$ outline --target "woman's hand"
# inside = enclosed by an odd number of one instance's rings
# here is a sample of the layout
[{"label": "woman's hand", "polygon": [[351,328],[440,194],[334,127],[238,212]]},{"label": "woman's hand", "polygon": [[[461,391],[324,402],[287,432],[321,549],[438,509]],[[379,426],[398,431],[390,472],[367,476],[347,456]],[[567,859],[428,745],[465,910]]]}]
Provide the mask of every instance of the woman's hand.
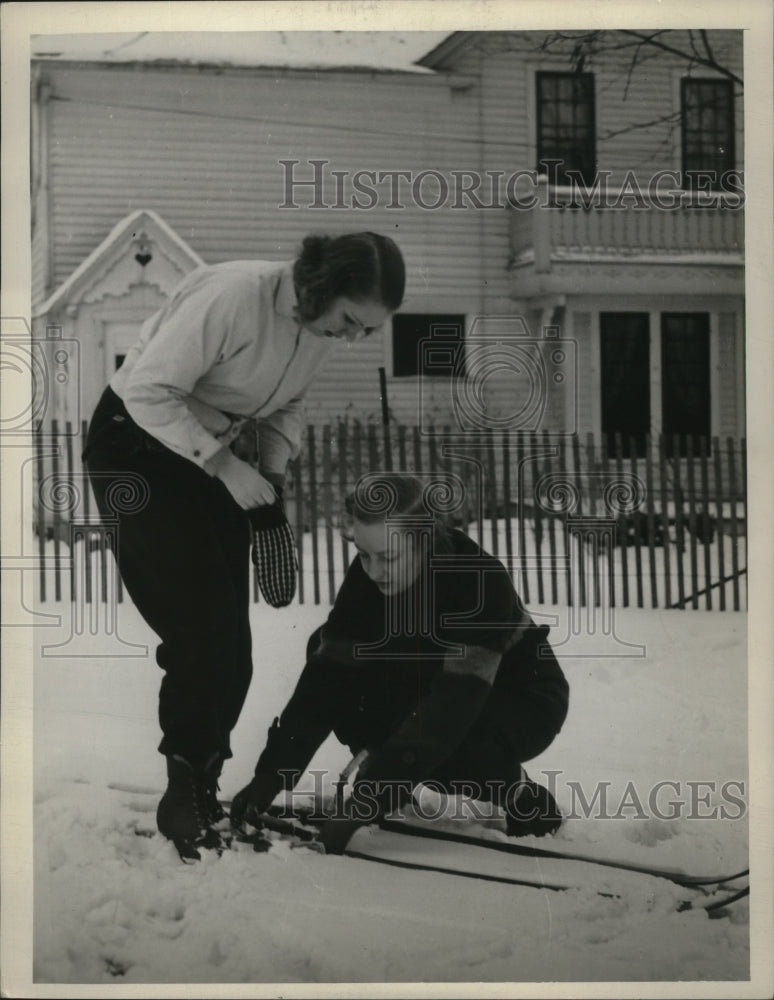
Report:
[{"label": "woman's hand", "polygon": [[223,482],[236,502],[241,508],[246,510],[265,505],[274,503],[277,498],[274,488],[268,480],[249,464],[236,457],[231,451],[226,451],[222,461],[218,465],[215,473]]},{"label": "woman's hand", "polygon": [[261,816],[268,808],[278,791],[281,783],[277,781],[274,775],[259,773],[234,797],[230,811],[230,820],[233,829],[242,829],[247,824],[257,828],[261,827]]}]

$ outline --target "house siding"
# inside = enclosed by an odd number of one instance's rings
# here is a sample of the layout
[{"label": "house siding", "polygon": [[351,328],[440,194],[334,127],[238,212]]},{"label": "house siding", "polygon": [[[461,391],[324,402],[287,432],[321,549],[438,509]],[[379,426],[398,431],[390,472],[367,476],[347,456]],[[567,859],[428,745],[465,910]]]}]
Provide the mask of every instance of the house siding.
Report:
[{"label": "house siding", "polygon": [[572,317],[572,330],[577,353],[577,365],[575,374],[577,389],[577,431],[584,436],[590,432],[599,434],[601,429],[597,426],[597,412],[594,404],[599,391],[600,379],[599,375],[600,367],[598,358],[593,356],[592,329],[592,315],[585,311],[574,311]]},{"label": "house siding", "polygon": [[[279,209],[286,196],[281,160],[298,160],[297,178],[312,178],[311,159],[327,159],[321,198],[329,206],[338,202],[331,170],[438,170],[444,173],[477,167],[474,104],[457,99],[442,81],[428,81],[417,99],[417,77],[390,76],[374,82],[361,74],[306,74],[299,77],[251,73],[221,77],[192,70],[170,72],[125,68],[49,67],[50,86],[50,175],[52,212],[53,285],[57,288],[108,233],[118,218],[141,207],[154,210],[209,263],[242,258],[290,259],[308,232],[371,229],[393,235],[407,259],[406,310],[474,313],[485,309],[486,273],[498,271],[502,295],[507,296],[507,237],[487,234],[488,254],[480,253],[483,228],[476,212],[424,209],[415,203],[409,185],[399,188],[400,208],[389,209],[389,184],[376,185],[383,202],[370,210],[308,207],[316,195],[308,186],[297,189],[298,208]],[[383,334],[336,356],[310,390],[307,411],[311,420],[334,420],[345,411],[366,415],[380,412],[378,366],[392,367]],[[417,380],[391,380],[389,401],[400,418],[416,419]],[[428,204],[436,196],[430,179],[420,193]],[[347,203],[353,192],[348,186],[343,195]],[[502,232],[508,232],[503,209]]]},{"label": "house siding", "polygon": [[[243,258],[289,259],[308,232],[371,229],[393,235],[405,254],[408,273],[405,312],[463,312],[469,330],[478,315],[515,315],[527,308],[531,335],[540,336],[543,313],[518,299],[535,294],[511,265],[514,246],[504,179],[535,166],[534,73],[538,68],[570,68],[568,52],[542,57],[538,50],[545,32],[477,33],[433,75],[329,71],[226,70],[202,67],[39,63],[36,70],[46,82],[46,177],[50,207],[48,234],[39,219],[33,238],[33,295],[35,302],[58,287],[126,214],[140,208],[155,210],[207,263]],[[609,171],[613,187],[633,168],[644,186],[655,171],[680,169],[679,131],[671,122],[647,123],[679,110],[679,81],[686,64],[667,55],[642,63],[628,79],[630,54],[610,52],[585,67],[595,73],[598,169]],[[378,367],[387,369],[390,410],[398,420],[416,424],[420,411],[450,414],[449,381],[392,377],[390,331],[335,354],[310,391],[306,408],[310,421],[380,418]],[[380,203],[367,210],[338,207],[332,171],[438,171],[449,179],[457,171],[500,174],[501,182],[485,182],[476,194],[487,207],[471,211],[469,198],[437,210],[423,209],[401,181],[401,208],[389,208],[389,185],[379,184]],[[580,428],[597,430],[592,394],[600,390],[584,322],[604,307],[605,293],[574,317],[573,335],[578,339]],[[735,340],[742,331],[731,304],[719,339],[730,376],[721,382],[720,426],[737,427],[742,407]],[[298,175],[308,180],[314,159],[325,160],[322,208],[309,207],[314,196],[309,187],[298,188],[299,209],[279,208],[285,199],[283,160],[299,161]],[[741,32],[710,32],[717,59],[741,75]],[[513,387],[504,379],[491,381],[491,412],[513,412]],[[611,263],[576,266],[573,281],[581,286],[610,271]],[[560,399],[551,397],[546,417],[562,428],[567,415]],[[737,114],[737,166],[742,167],[741,102]],[[685,46],[688,34],[677,32],[671,42]],[[615,277],[605,283],[615,295]],[[346,183],[345,202],[354,194]],[[423,190],[433,199],[433,184]]]},{"label": "house siding", "polygon": [[[51,175],[54,222],[55,284],[61,283],[122,215],[141,207],[155,210],[210,263],[231,259],[292,256],[306,232],[368,228],[392,233],[405,251],[409,265],[409,295],[421,298],[429,286],[435,295],[467,304],[476,282],[459,248],[470,246],[477,233],[473,213],[424,210],[403,193],[406,209],[388,209],[388,185],[379,186],[383,202],[368,210],[308,207],[315,194],[307,187],[298,190],[299,209],[279,209],[285,198],[283,160],[298,160],[297,177],[312,178],[311,159],[327,159],[323,200],[333,206],[337,196],[329,170],[450,170],[456,166],[455,141],[470,125],[452,104],[448,88],[435,83],[416,99],[416,77],[379,80],[379,85],[366,87],[353,73],[319,80],[250,75],[221,78],[182,69],[175,73],[112,68],[51,70]],[[422,191],[429,202],[434,197],[430,181]]]}]

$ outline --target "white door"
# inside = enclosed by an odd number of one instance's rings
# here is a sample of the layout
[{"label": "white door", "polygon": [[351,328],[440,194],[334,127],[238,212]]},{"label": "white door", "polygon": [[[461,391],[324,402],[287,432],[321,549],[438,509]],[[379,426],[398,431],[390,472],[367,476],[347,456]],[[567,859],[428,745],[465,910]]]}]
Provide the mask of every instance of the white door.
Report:
[{"label": "white door", "polygon": [[121,365],[128,350],[138,339],[141,325],[141,321],[113,320],[106,320],[104,324],[104,338],[105,380],[109,380],[115,372]]}]

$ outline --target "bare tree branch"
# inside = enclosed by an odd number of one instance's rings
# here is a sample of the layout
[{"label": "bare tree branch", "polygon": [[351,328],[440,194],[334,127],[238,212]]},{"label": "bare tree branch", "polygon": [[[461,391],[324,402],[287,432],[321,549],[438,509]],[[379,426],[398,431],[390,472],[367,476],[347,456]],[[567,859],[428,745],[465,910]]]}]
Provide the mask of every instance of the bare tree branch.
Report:
[{"label": "bare tree branch", "polygon": [[634,37],[640,38],[648,44],[670,53],[690,62],[694,62],[712,69],[736,83],[741,89],[744,85],[743,80],[729,69],[717,63],[714,58],[697,56],[693,56],[655,37],[656,33],[649,36],[636,31],[628,30],[625,33]]},{"label": "bare tree branch", "polygon": [[578,33],[562,31],[550,32],[538,47],[540,52],[566,54],[566,48],[569,43],[572,47],[568,57],[571,64],[576,70],[601,53],[619,51],[634,48],[634,53],[627,77],[627,91],[634,67],[641,65],[643,52],[646,47],[673,55],[682,60],[690,67],[698,65],[711,69],[735,83],[742,90],[744,86],[743,79],[726,66],[719,63],[712,49],[707,31],[700,29],[701,49],[692,30],[688,32],[690,47],[687,51],[668,40],[674,33],[667,28],[651,31],[623,30],[613,31],[599,30]]},{"label": "bare tree branch", "polygon": [[693,30],[688,29],[688,34],[690,45],[693,52],[694,56],[697,60],[702,57],[698,51],[696,41]]},{"label": "bare tree branch", "polygon": [[638,45],[635,49],[628,70],[624,87],[623,98],[624,102],[627,99],[630,85],[632,80],[633,74],[639,60],[639,56],[643,45]]},{"label": "bare tree branch", "polygon": [[656,125],[668,123],[673,126],[680,121],[682,114],[678,111],[654,118],[648,121],[630,124],[619,129],[609,131],[598,136],[599,141],[605,141],[626,133],[637,130],[649,128]]}]

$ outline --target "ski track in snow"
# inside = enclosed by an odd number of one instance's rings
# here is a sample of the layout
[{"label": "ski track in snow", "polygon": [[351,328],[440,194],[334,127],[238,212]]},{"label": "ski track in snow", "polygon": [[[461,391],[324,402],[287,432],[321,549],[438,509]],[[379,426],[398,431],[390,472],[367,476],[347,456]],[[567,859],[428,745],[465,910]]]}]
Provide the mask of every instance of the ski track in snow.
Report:
[{"label": "ski track in snow", "polygon": [[[590,887],[561,893],[475,881],[436,873],[403,871],[351,858],[327,858],[278,840],[269,854],[256,854],[248,844],[190,866],[181,864],[173,847],[155,833],[155,808],[164,777],[154,708],[160,673],[151,658],[39,659],[35,666],[34,979],[42,983],[109,983],[478,982],[734,980],[749,976],[748,902],[736,903],[730,917],[712,920],[703,912],[674,912],[686,890],[649,879],[652,890],[603,899]],[[680,781],[681,794],[667,787],[659,798],[662,810],[688,797],[687,781],[746,781],[746,620],[744,614],[624,610],[615,616],[619,636],[647,644],[647,657],[638,659],[575,658],[562,661],[572,687],[570,717],[553,746],[527,768],[532,777],[545,781],[542,771],[558,770],[557,795],[566,812],[573,806],[570,782],[579,782],[588,797],[597,781],[608,781],[611,812],[618,810],[630,780],[648,810],[647,792],[657,781]],[[628,860],[711,872],[734,871],[747,865],[747,829],[745,820],[638,818],[630,807],[617,819],[571,818],[548,846],[560,849],[596,849]],[[249,778],[268,726],[291,692],[299,673],[307,635],[327,614],[325,607],[301,606],[270,613],[260,604],[253,611],[255,678],[224,774],[221,795],[229,799]],[[120,605],[120,635],[153,648],[153,638],[130,606]],[[337,776],[349,753],[329,739],[311,764]],[[595,888],[619,881],[602,870]],[[503,834],[479,824],[479,834],[497,839]],[[702,808],[724,803],[716,792]]]}]

